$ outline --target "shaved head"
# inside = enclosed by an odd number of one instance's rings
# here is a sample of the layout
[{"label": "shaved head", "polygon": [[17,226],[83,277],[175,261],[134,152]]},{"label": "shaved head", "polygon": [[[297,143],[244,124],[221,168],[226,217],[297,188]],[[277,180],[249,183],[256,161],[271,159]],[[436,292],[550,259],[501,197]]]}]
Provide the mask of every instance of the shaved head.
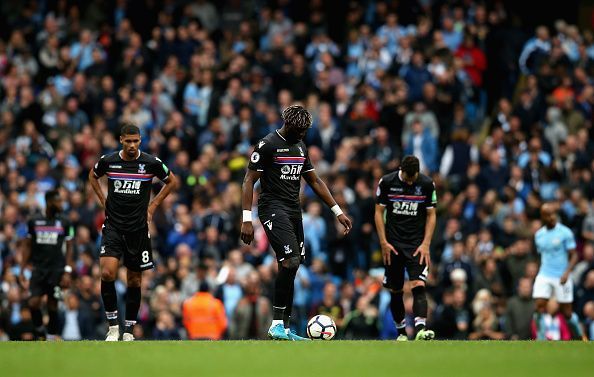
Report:
[{"label": "shaved head", "polygon": [[557,219],[557,207],[555,204],[551,203],[545,203],[540,207],[541,218],[543,222],[548,228],[552,228],[556,225]]}]

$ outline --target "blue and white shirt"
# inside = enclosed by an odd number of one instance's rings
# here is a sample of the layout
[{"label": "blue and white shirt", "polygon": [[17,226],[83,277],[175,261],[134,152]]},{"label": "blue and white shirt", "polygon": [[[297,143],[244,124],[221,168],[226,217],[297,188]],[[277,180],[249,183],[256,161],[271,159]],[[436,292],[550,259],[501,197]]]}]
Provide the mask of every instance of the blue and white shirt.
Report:
[{"label": "blue and white shirt", "polygon": [[557,223],[555,227],[549,230],[545,225],[535,233],[535,242],[537,251],[541,256],[541,263],[539,275],[551,278],[560,278],[568,267],[569,261],[569,251],[576,248],[576,244],[574,236],[571,230],[561,223]]}]

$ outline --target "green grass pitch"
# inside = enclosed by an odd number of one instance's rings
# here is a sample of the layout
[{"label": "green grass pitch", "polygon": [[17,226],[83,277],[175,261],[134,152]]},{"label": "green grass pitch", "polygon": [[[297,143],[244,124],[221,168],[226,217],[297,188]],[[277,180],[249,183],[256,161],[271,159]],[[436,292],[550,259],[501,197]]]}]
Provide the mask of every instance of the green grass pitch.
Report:
[{"label": "green grass pitch", "polygon": [[448,342],[444,341],[399,343],[387,341],[276,342],[268,341],[233,341],[213,342],[180,341],[176,342],[136,342],[132,343],[80,342],[0,342],[0,377],[48,376],[99,376],[103,377],[126,376],[160,377],[173,376],[317,376],[392,376],[496,376],[500,377],[525,376],[594,376],[594,343],[574,342]]}]

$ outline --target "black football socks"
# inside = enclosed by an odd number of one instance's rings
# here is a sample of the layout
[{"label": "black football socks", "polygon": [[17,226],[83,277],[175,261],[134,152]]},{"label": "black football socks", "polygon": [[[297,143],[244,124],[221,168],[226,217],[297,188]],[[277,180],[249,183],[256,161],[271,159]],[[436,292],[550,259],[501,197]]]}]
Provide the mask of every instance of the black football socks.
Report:
[{"label": "black football socks", "polygon": [[126,297],[126,316],[124,333],[132,333],[134,326],[136,323],[141,301],[141,287],[128,287]]},{"label": "black football socks", "polygon": [[426,325],[426,320],[428,309],[426,294],[426,290],[424,286],[419,286],[412,288],[413,300],[413,311],[415,318],[415,328],[416,332],[424,329]]},{"label": "black football socks", "polygon": [[118,325],[117,297],[114,281],[107,281],[101,280],[101,294],[106,315],[108,321],[110,326],[114,326]]}]

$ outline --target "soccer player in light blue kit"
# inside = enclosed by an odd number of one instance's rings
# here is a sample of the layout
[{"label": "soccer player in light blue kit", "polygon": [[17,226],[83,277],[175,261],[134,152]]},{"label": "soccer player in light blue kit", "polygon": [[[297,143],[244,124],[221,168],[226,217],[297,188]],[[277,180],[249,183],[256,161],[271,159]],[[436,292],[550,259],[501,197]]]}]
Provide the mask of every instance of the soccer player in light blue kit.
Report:
[{"label": "soccer player in light blue kit", "polygon": [[542,317],[546,311],[547,303],[551,297],[555,297],[560,306],[560,310],[567,321],[574,339],[583,339],[583,333],[577,316],[572,310],[573,294],[573,283],[570,277],[570,273],[578,260],[574,235],[568,227],[558,222],[556,210],[553,204],[547,203],[541,206],[541,219],[544,225],[535,234],[535,243],[537,251],[542,259],[539,271],[534,283],[533,297],[536,301],[536,312],[534,317],[538,339],[546,339],[541,323]]}]

